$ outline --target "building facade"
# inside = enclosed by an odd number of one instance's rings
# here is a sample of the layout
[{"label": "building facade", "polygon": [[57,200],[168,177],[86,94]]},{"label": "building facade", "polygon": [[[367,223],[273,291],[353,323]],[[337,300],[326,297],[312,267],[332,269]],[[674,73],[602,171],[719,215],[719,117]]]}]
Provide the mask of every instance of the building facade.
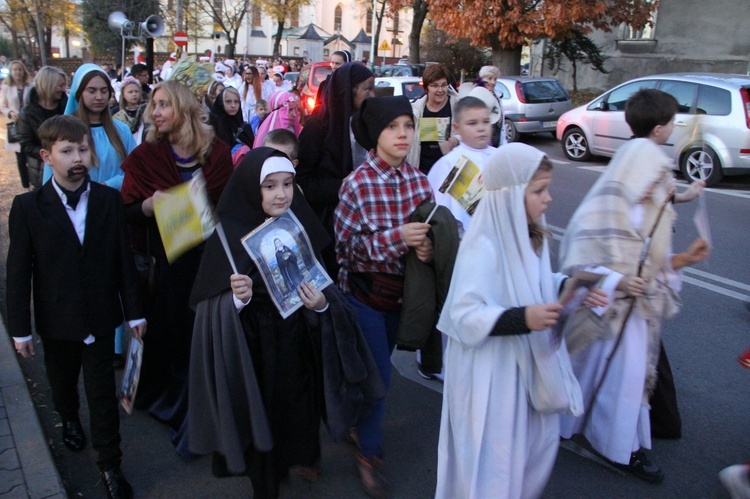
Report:
[{"label": "building facade", "polygon": [[[600,92],[633,78],[654,74],[677,72],[708,72],[750,74],[750,32],[747,28],[748,0],[715,0],[709,3],[701,0],[659,0],[658,8],[653,17],[653,25],[642,30],[636,30],[624,25],[610,32],[596,31],[589,36],[609,59],[604,65],[611,73],[603,74],[579,65],[577,76],[577,88]],[[563,66],[563,70],[553,74],[544,61],[545,42],[533,44],[530,73],[536,75],[555,76],[568,88],[573,88],[572,77],[569,64]]]}]

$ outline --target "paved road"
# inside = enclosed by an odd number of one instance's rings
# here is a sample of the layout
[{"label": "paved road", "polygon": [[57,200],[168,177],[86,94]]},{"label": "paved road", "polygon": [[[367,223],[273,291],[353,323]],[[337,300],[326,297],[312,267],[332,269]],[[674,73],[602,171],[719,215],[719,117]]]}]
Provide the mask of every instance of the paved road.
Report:
[{"label": "paved road", "polygon": [[[748,426],[750,371],[740,368],[735,359],[750,343],[750,315],[743,303],[750,299],[750,269],[746,255],[750,180],[738,179],[706,194],[716,249],[710,261],[686,274],[683,312],[665,326],[665,344],[673,365],[684,423],[684,437],[678,441],[655,441],[652,456],[668,474],[664,483],[655,486],[624,476],[562,449],[545,497],[726,497],[715,476],[722,467],[750,459],[750,430]],[[386,470],[393,483],[394,498],[426,498],[432,496],[436,479],[436,452],[440,412],[440,384],[416,378],[413,354],[398,351],[393,358],[397,372],[389,401],[385,432]],[[241,497],[250,495],[249,481],[239,478],[213,479],[207,458],[185,462],[175,455],[168,440],[167,429],[139,412],[131,416],[123,415],[122,426],[124,458],[123,469],[135,487],[137,497]],[[62,475],[71,497],[104,497],[95,466],[95,454],[90,450],[75,455],[62,448],[40,357],[23,363],[40,415]],[[556,165],[553,187],[554,206],[547,217],[557,237],[580,200],[606,163],[575,164],[565,161],[557,143],[547,138],[533,138],[526,141],[548,153]],[[311,485],[294,476],[282,491],[282,497],[364,497],[355,477],[351,449],[344,444],[333,444],[323,431],[323,471],[319,483]],[[11,156],[4,153],[0,159],[0,247],[3,262],[7,243],[7,212],[13,194],[20,192]],[[695,235],[691,205],[681,205],[675,235],[676,247],[685,246]],[[0,272],[0,305],[4,306],[4,267]]]}]

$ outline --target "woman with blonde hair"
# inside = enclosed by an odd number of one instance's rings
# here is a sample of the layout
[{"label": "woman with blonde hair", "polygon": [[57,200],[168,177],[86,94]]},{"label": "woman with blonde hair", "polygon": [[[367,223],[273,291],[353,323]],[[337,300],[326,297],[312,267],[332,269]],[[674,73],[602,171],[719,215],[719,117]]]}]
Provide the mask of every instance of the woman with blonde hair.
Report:
[{"label": "woman with blonde hair", "polygon": [[35,188],[42,185],[42,172],[43,162],[40,155],[41,143],[37,130],[42,123],[53,116],[64,114],[68,98],[66,93],[67,81],[65,73],[60,68],[49,66],[43,66],[38,72],[34,79],[34,83],[21,110],[17,126],[17,130],[21,151],[26,157],[30,185]]},{"label": "woman with blonde hair", "polygon": [[154,199],[163,195],[163,191],[192,179],[198,172],[202,172],[210,201],[216,204],[233,170],[229,146],[215,137],[212,127],[206,123],[201,104],[187,87],[177,81],[168,80],[155,86],[145,112],[144,120],[150,127],[143,142],[122,163],[125,174],[122,190],[126,218],[132,230],[133,247],[155,257],[158,286],[156,294],[146,305],[146,314],[150,327],[149,334],[144,340],[146,344],[136,405],[172,428],[172,441],[181,457],[190,457],[186,435],[187,421],[187,378],[194,314],[189,305],[189,298],[203,251],[202,244],[186,252],[171,262],[167,259],[154,216]]},{"label": "woman with blonde hair", "polygon": [[504,112],[501,99],[495,92],[495,87],[497,80],[501,75],[500,69],[495,66],[488,65],[481,68],[478,74],[479,78],[475,82],[477,86],[483,86],[494,95],[498,102],[500,113],[500,118],[497,123],[492,126],[492,132],[491,145],[496,148],[508,142],[505,132],[505,121]]},{"label": "woman with blonde hair", "polygon": [[[25,65],[21,61],[15,60],[10,63],[9,68],[10,72],[8,76],[4,81],[0,90],[0,110],[8,119],[8,128],[19,119],[20,112],[31,88],[31,77]],[[25,155],[21,151],[20,143],[7,140],[5,142],[5,150],[12,151],[16,154],[17,165],[22,184],[25,189],[30,187]]]}]

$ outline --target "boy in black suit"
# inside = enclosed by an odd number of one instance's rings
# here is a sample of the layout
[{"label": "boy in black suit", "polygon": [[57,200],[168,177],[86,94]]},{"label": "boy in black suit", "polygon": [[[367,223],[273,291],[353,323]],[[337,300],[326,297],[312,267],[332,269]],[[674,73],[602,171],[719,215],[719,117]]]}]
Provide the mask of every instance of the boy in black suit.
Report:
[{"label": "boy in black suit", "polygon": [[38,131],[42,144],[41,158],[53,168],[53,178],[39,189],[14,198],[9,217],[10,243],[7,260],[7,296],[9,327],[17,351],[25,358],[35,355],[31,337],[30,300],[33,288],[35,326],[44,346],[44,361],[51,388],[55,409],[63,420],[63,443],[74,452],[85,448],[86,440],[79,419],[78,377],[82,368],[89,409],[92,444],[98,455],[97,461],[109,498],[132,498],[132,489],[120,471],[121,458],[118,407],[112,358],[115,327],[122,322],[123,309],[135,336],[141,337],[145,333],[146,325],[138,300],[137,279],[128,241],[121,198],[117,190],[89,181],[88,172],[91,162],[87,127],[78,118],[71,116],[56,116],[44,122]]}]

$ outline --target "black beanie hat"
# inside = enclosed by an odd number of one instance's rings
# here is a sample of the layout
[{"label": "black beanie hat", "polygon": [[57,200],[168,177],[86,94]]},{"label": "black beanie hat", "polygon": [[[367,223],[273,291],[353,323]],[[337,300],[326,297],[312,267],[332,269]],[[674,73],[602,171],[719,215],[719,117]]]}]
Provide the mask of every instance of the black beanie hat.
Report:
[{"label": "black beanie hat", "polygon": [[380,133],[393,120],[402,115],[407,115],[414,119],[411,105],[409,99],[404,96],[390,96],[386,97],[375,97],[366,99],[353,117],[351,125],[356,141],[367,150],[375,149]]}]

